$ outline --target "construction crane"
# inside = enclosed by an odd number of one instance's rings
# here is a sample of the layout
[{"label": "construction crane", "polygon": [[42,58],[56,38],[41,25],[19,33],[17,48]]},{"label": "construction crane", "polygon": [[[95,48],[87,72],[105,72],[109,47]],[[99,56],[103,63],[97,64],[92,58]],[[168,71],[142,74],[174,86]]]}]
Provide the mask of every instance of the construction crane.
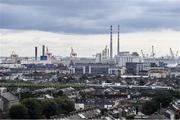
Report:
[{"label": "construction crane", "polygon": [[152,57],[154,58],[155,57],[154,46],[152,46]]},{"label": "construction crane", "polygon": [[71,46],[71,50],[70,57],[77,57],[77,52],[76,54]]},{"label": "construction crane", "polygon": [[178,57],[178,51],[176,51],[176,57]]},{"label": "construction crane", "polygon": [[50,58],[52,57],[52,53],[49,52],[48,47],[46,47],[46,53],[49,59]]},{"label": "construction crane", "polygon": [[14,52],[16,51],[12,51],[12,53],[10,57],[13,58],[17,58],[19,56]]},{"label": "construction crane", "polygon": [[171,48],[170,49],[170,55],[173,59],[174,58],[174,54]]}]

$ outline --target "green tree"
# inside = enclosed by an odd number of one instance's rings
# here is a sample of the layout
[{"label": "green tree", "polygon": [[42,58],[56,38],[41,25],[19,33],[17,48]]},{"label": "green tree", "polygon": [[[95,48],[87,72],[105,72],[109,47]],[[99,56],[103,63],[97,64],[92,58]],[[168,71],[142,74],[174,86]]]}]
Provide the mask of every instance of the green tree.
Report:
[{"label": "green tree", "polygon": [[67,113],[74,111],[75,107],[74,109],[74,103],[72,101],[66,100],[62,103],[62,108],[65,112],[65,114],[69,114]]},{"label": "green tree", "polygon": [[63,82],[61,83],[65,82],[65,80],[64,76],[59,76],[58,78],[58,82]]},{"label": "green tree", "polygon": [[41,118],[42,109],[40,104],[38,100],[31,98],[27,99],[24,99],[22,102],[23,106],[24,104],[28,110],[28,114],[30,119],[36,119]]},{"label": "green tree", "polygon": [[55,101],[53,100],[45,100],[44,103],[43,111],[43,115],[47,116],[46,117],[46,118],[50,118],[52,116],[56,115],[58,113],[57,110],[57,105]]},{"label": "green tree", "polygon": [[83,74],[80,78],[80,80],[84,80],[88,79],[88,76],[85,74]]},{"label": "green tree", "polygon": [[104,108],[104,109],[101,110],[101,115],[106,116],[107,114],[107,112],[108,110]]},{"label": "green tree", "polygon": [[155,101],[155,103],[161,105],[160,107],[161,107],[165,108],[169,106],[169,105],[172,101],[172,97],[163,95],[162,96],[158,96],[153,98],[153,101]]},{"label": "green tree", "polygon": [[61,114],[69,114],[67,113],[71,112],[75,110],[74,105],[74,103],[66,98],[62,97],[60,98],[55,99],[55,100],[57,104],[58,113]]},{"label": "green tree", "polygon": [[173,98],[180,99],[180,91],[170,91],[169,94],[172,95]]},{"label": "green tree", "polygon": [[21,104],[17,104],[19,105],[13,105],[10,109],[9,114],[10,118],[15,119],[26,119],[28,116],[28,112],[27,108],[23,105]]},{"label": "green tree", "polygon": [[135,116],[134,114],[131,114],[127,116],[126,119],[131,120],[133,120]]},{"label": "green tree", "polygon": [[145,102],[142,106],[141,112],[146,115],[150,115],[157,111],[159,107],[156,103],[157,102],[151,101],[147,101],[149,102]]},{"label": "green tree", "polygon": [[141,80],[140,78],[139,85],[144,85],[146,83],[142,78]]},{"label": "green tree", "polygon": [[53,94],[54,97],[58,97],[63,96],[63,92],[64,91],[60,90],[58,92]]},{"label": "green tree", "polygon": [[26,98],[31,98],[35,96],[30,92],[24,92],[26,93],[21,93],[21,100],[25,99]]}]

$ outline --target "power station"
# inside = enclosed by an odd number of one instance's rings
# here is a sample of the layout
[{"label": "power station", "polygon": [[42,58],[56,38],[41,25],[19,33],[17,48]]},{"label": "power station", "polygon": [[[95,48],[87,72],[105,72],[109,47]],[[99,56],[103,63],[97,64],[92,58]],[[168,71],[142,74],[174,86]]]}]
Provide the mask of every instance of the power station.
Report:
[{"label": "power station", "polygon": [[42,48],[42,56],[40,56],[40,60],[45,61],[43,60],[47,60],[47,56],[45,54],[45,45],[43,45]]},{"label": "power station", "polygon": [[120,50],[120,39],[119,37],[120,33],[119,35],[120,29],[119,31],[120,27],[119,29],[120,26],[118,24],[118,33],[117,46],[117,56],[119,54]]},{"label": "power station", "polygon": [[37,54],[38,50],[37,45],[35,48],[35,60],[39,60],[37,59],[38,57],[38,52]]}]

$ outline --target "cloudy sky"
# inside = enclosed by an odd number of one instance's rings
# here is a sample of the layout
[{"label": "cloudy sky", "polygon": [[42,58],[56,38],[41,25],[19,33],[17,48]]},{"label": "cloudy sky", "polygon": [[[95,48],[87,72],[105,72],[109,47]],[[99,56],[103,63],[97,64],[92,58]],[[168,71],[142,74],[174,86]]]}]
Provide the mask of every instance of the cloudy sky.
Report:
[{"label": "cloudy sky", "polygon": [[39,50],[41,50],[41,45],[44,44],[48,46],[50,51],[56,55],[61,56],[68,56],[72,46],[79,56],[83,56],[90,57],[103,49],[107,45],[109,45],[109,26],[113,25],[113,43],[114,54],[116,54],[117,30],[117,25],[120,24],[121,38],[121,50],[135,51],[140,52],[141,48],[146,53],[150,53],[152,44],[153,46],[154,44],[156,53],[159,56],[169,54],[169,49],[170,47],[175,51],[179,50],[180,42],[180,0],[0,0],[0,56],[9,56],[13,50],[21,56],[33,56],[34,52],[34,46],[39,46]]}]

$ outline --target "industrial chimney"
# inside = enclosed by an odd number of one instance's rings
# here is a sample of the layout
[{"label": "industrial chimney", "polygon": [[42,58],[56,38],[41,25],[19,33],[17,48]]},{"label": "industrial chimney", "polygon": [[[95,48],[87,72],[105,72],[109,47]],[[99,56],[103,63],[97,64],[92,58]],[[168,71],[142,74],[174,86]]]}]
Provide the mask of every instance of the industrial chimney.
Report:
[{"label": "industrial chimney", "polygon": [[112,40],[112,24],[110,27],[110,59],[112,59],[113,55]]},{"label": "industrial chimney", "polygon": [[120,50],[120,45],[119,32],[119,28],[120,26],[118,24],[118,34],[117,47],[117,56],[119,54]]},{"label": "industrial chimney", "polygon": [[43,45],[42,48],[42,56],[45,56],[45,45]]},{"label": "industrial chimney", "polygon": [[42,48],[42,56],[40,56],[40,60],[47,60],[47,55],[45,55],[45,45],[43,45]]},{"label": "industrial chimney", "polygon": [[37,60],[37,55],[38,49],[39,48],[35,47],[35,60]]}]

